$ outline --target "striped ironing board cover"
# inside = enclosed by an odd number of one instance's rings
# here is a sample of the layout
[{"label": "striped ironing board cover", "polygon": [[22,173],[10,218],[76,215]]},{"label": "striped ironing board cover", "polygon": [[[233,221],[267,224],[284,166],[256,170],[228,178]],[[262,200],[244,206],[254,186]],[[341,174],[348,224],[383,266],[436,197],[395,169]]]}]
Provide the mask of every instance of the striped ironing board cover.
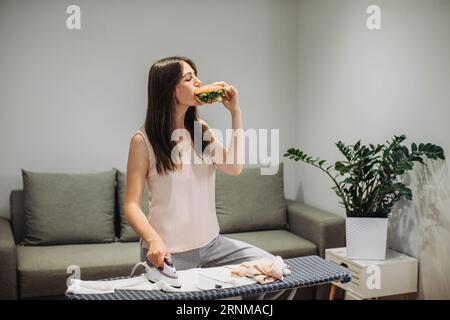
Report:
[{"label": "striped ironing board cover", "polygon": [[[260,294],[267,292],[272,292],[323,284],[335,281],[339,281],[345,283],[351,281],[351,275],[348,270],[324,259],[316,255],[300,257],[284,260],[291,270],[291,274],[280,280],[267,284],[253,284],[239,287],[187,292],[167,292],[158,290],[148,291],[116,290],[116,293],[102,294],[66,294],[67,298],[73,300],[205,300],[220,299],[241,296]],[[122,279],[127,277],[119,277],[105,280]]]}]

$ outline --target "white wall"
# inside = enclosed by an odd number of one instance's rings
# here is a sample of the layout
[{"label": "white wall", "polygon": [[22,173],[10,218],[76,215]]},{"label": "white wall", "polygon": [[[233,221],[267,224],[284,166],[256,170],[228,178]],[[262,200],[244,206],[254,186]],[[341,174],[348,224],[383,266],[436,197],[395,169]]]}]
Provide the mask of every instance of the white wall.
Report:
[{"label": "white wall", "polygon": [[[81,31],[69,31],[66,27],[66,9],[74,1],[14,1],[0,0],[0,7],[0,203],[0,215],[9,217],[9,194],[12,189],[22,189],[20,168],[37,171],[54,172],[92,172],[126,167],[129,140],[133,132],[143,123],[146,110],[147,78],[150,65],[158,59],[170,55],[184,55],[193,59],[197,65],[200,77],[204,83],[223,80],[236,86],[240,93],[245,128],[280,128],[281,151],[294,143],[292,119],[296,104],[297,2],[293,0],[278,2],[268,0],[224,1],[199,0],[193,1],[116,1],[75,1],[81,8]],[[223,130],[231,127],[231,116],[221,104],[200,110],[201,115],[214,127]],[[291,198],[295,196],[293,175],[286,175],[286,195]]]}]

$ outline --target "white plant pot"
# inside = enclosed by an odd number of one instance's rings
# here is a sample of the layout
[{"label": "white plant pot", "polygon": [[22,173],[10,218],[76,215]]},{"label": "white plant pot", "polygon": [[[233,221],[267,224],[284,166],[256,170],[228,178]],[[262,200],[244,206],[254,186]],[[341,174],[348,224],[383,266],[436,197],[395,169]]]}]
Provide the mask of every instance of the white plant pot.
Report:
[{"label": "white plant pot", "polygon": [[347,258],[355,260],[384,260],[386,255],[387,232],[388,226],[388,218],[367,218],[351,217],[353,218],[346,217],[346,236]]}]

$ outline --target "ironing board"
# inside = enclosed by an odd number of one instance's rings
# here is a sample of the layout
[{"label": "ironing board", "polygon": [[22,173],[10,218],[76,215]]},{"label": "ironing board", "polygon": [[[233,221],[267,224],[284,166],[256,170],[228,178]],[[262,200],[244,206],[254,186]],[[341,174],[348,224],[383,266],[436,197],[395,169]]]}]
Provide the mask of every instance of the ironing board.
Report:
[{"label": "ironing board", "polygon": [[[280,280],[266,284],[261,284],[257,283],[239,287],[215,289],[202,291],[184,292],[168,292],[157,290],[149,291],[127,290],[117,290],[113,293],[103,294],[66,294],[67,298],[73,300],[206,300],[221,299],[259,294],[258,299],[262,300],[269,293],[277,293],[269,299],[277,299],[284,291],[291,290],[287,300],[292,300],[298,288],[328,283],[334,281],[340,281],[344,283],[351,281],[351,275],[348,270],[324,259],[316,255],[287,259],[284,260],[291,270],[291,274]],[[128,277],[118,277],[106,280],[124,279]]]}]

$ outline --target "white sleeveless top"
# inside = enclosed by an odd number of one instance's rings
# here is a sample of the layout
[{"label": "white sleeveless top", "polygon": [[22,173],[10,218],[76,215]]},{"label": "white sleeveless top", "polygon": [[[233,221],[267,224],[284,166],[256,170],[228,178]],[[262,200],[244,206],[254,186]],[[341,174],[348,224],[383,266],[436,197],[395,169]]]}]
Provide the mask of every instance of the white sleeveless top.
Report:
[{"label": "white sleeveless top", "polygon": [[[202,247],[218,236],[220,230],[216,214],[215,197],[215,166],[211,164],[201,163],[201,158],[194,152],[194,156],[199,162],[183,163],[180,170],[163,175],[158,174],[156,168],[156,159],[150,142],[142,126],[135,134],[142,135],[146,143],[149,153],[149,169],[147,179],[147,183],[149,191],[149,211],[148,218],[149,222],[165,243],[170,253],[182,252]],[[147,249],[147,243],[141,239],[141,245]],[[192,142],[189,135],[188,140]]]}]

